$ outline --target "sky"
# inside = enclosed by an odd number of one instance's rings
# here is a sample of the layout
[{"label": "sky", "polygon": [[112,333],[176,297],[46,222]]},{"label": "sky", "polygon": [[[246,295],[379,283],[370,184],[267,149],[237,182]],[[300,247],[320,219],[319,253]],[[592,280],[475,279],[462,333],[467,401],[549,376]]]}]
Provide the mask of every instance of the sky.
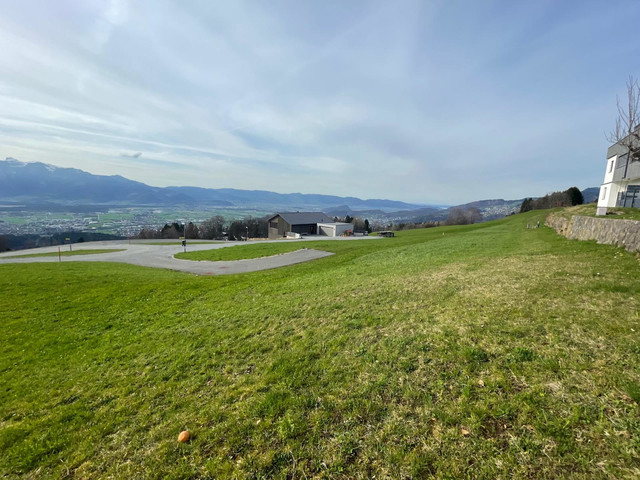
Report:
[{"label": "sky", "polygon": [[640,37],[635,34],[640,16],[640,1],[539,0],[307,1],[21,0],[0,0],[0,157],[78,168],[99,175],[120,175],[155,186],[172,185],[265,190],[393,199],[426,204],[457,204],[489,198],[517,199],[569,188],[600,186],[605,169],[607,142],[605,135],[615,125],[617,96],[625,96],[628,75],[640,77]]}]

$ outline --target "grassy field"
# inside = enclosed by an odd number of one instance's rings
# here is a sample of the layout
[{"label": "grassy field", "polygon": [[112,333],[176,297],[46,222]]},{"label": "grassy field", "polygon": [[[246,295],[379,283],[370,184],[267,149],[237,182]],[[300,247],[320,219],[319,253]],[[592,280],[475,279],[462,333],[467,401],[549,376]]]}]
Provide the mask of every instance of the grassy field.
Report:
[{"label": "grassy field", "polygon": [[[124,249],[86,249],[82,250],[61,250],[60,253],[61,256],[65,256],[88,255],[95,254],[112,253],[124,251]],[[56,251],[57,252],[52,252],[32,254],[16,255],[10,258],[19,258],[42,257],[57,256],[60,254]]]},{"label": "grassy field", "polygon": [[[328,251],[336,253],[347,252],[355,250],[361,251],[364,246],[361,241],[345,241],[315,241],[271,243],[249,243],[242,245],[227,247],[220,249],[177,253],[174,257],[180,259],[214,261],[227,261],[258,258],[282,254],[292,252],[306,248]],[[357,243],[354,245],[348,245],[353,242]],[[375,240],[376,243],[384,240]]]},{"label": "grassy field", "polygon": [[[119,264],[87,263],[0,265],[0,349],[0,475],[33,478],[305,478],[634,479],[640,476],[640,285],[638,257],[615,247],[565,240],[546,227],[526,230],[545,214],[532,212],[485,224],[400,232],[395,239],[330,242],[337,255],[285,268],[242,275],[206,277]],[[194,434],[191,443],[177,444],[178,433],[187,428]]]},{"label": "grassy field", "polygon": [[[169,245],[175,245],[182,246],[181,240],[173,240],[171,241],[151,241],[141,242],[139,241],[135,244],[154,245],[166,246]],[[210,244],[223,243],[222,241],[208,240],[187,240],[187,246],[192,245],[206,244]]]},{"label": "grassy field", "polygon": [[[640,209],[636,208],[614,207],[607,209],[607,216],[600,216],[597,218],[617,219],[640,220]],[[580,215],[596,217],[596,204],[592,203],[593,204],[579,205],[563,209],[558,209],[559,214],[569,218],[573,215]]]}]

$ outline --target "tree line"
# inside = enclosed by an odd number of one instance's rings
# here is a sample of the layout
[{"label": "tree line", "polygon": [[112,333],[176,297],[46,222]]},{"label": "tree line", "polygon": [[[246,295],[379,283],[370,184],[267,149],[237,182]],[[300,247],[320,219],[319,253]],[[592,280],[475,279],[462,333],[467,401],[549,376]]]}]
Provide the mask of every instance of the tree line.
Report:
[{"label": "tree line", "polygon": [[149,228],[142,229],[136,237],[142,239],[177,239],[181,237],[188,239],[195,239],[218,240],[226,239],[239,241],[247,238],[266,238],[268,234],[267,218],[256,218],[250,217],[240,220],[234,220],[228,223],[222,216],[217,215],[197,225],[190,221],[187,225],[176,222],[166,224],[162,227],[157,229]]},{"label": "tree line", "polygon": [[[160,228],[144,228],[134,237],[140,239],[177,239],[183,237],[187,239],[227,240],[243,240],[247,238],[268,238],[268,228],[267,217],[257,218],[249,217],[228,222],[220,215],[216,215],[198,225],[190,221],[187,225],[176,222],[168,223]],[[370,222],[365,218],[353,217],[348,215],[344,217],[334,217],[334,221],[349,223],[353,223],[355,232],[366,232],[381,231],[388,228],[388,224],[380,222]]]},{"label": "tree line", "polygon": [[570,206],[579,205],[584,203],[584,199],[580,190],[576,187],[572,187],[564,191],[560,191],[551,193],[537,199],[531,198],[525,198],[520,209],[520,214],[531,210],[547,209]]}]

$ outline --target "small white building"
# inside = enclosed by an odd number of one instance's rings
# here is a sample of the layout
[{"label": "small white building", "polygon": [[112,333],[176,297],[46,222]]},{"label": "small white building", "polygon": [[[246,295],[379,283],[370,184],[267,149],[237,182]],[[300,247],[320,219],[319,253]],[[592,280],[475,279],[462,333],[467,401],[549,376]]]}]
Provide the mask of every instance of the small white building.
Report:
[{"label": "small white building", "polygon": [[633,207],[640,208],[640,161],[632,161],[629,157],[628,148],[619,142],[610,146],[607,152],[607,163],[603,183],[600,188],[597,206],[597,215],[605,215],[608,208],[619,207]]},{"label": "small white building", "polygon": [[345,234],[348,232],[353,232],[354,225],[352,223],[336,222],[330,223],[318,223],[318,234],[327,236],[332,237],[337,237]]}]

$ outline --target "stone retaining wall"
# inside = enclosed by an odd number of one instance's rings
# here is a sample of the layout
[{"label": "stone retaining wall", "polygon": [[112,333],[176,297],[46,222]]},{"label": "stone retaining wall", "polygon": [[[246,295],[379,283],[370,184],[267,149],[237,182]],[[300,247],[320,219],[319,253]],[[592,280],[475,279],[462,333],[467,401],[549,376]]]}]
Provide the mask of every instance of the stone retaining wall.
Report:
[{"label": "stone retaining wall", "polygon": [[585,240],[595,240],[601,244],[608,244],[623,247],[632,252],[640,252],[640,221],[598,218],[576,215],[572,216],[570,220],[555,214],[551,214],[547,216],[545,224],[553,229],[558,233],[570,239]]}]

